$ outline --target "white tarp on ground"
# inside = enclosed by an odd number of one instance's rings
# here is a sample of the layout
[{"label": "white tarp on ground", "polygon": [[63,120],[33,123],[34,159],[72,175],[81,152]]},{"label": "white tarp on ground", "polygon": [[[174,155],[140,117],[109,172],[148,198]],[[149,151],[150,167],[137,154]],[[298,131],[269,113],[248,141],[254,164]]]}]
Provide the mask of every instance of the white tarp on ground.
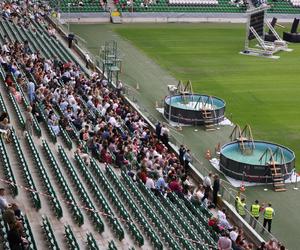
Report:
[{"label": "white tarp on ground", "polygon": [[[235,187],[239,187],[243,184],[245,186],[250,186],[265,185],[265,183],[259,183],[247,182],[243,182],[239,180],[234,179],[224,174],[226,178],[230,183],[231,185]],[[290,178],[285,181],[285,183],[295,183],[296,181],[298,182],[300,181],[300,177],[297,177],[297,174],[294,170]],[[210,161],[211,165],[217,170],[220,172],[219,160],[216,158],[212,158]],[[271,182],[270,185],[272,184]]]}]

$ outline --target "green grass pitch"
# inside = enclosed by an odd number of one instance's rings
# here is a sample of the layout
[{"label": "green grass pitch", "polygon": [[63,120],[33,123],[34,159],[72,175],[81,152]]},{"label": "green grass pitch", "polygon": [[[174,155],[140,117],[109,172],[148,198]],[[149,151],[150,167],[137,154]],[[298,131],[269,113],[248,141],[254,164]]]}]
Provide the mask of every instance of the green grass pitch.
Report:
[{"label": "green grass pitch", "polygon": [[118,34],[129,40],[179,80],[192,80],[194,92],[209,94],[223,98],[227,104],[227,116],[240,125],[250,124],[252,128],[255,139],[262,139],[282,144],[291,148],[298,156],[300,152],[300,45],[289,45],[295,50],[291,52],[281,52],[278,60],[239,55],[239,53],[243,48],[245,33],[245,25],[215,24],[206,24],[155,25],[146,24],[133,26],[127,25],[114,29]]}]

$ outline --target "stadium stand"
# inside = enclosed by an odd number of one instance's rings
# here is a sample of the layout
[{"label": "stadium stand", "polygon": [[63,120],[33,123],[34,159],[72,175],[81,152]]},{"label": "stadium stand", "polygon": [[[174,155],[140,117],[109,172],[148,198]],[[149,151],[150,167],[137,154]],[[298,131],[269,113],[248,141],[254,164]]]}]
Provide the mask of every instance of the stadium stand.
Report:
[{"label": "stadium stand", "polygon": [[155,1],[157,2],[151,1],[146,1],[140,0],[134,1],[133,5],[129,2],[125,0],[121,0],[119,1],[115,1],[118,11],[123,12],[196,12],[211,13],[216,12],[223,13],[221,12],[236,13],[242,13],[246,11],[246,6],[243,1],[231,2],[226,0],[210,1],[186,1],[174,0],[169,1],[167,0]]},{"label": "stadium stand", "polygon": [[[82,232],[79,227],[83,225],[88,227],[90,231],[84,241],[90,249],[98,249],[95,234],[99,240],[101,233],[109,233],[110,237],[104,242],[109,249],[117,249],[117,245],[129,240],[129,246],[135,245],[162,249],[166,247],[173,249],[217,249],[219,234],[208,227],[208,220],[213,214],[203,205],[195,205],[184,196],[182,182],[177,192],[157,190],[154,193],[143,184],[151,177],[159,174],[159,168],[169,182],[187,177],[175,153],[169,150],[159,139],[160,135],[155,134],[140,115],[109,87],[106,79],[100,74],[88,71],[64,44],[59,37],[55,38],[48,31],[48,25],[40,14],[37,8],[28,10],[35,18],[28,18],[22,9],[24,16],[17,14],[17,21],[10,16],[17,7],[12,7],[9,14],[6,10],[0,25],[1,59],[2,68],[0,84],[3,94],[0,104],[2,111],[15,110],[9,115],[14,128],[11,129],[12,142],[8,144],[0,143],[1,160],[5,163],[5,175],[8,181],[16,182],[14,174],[18,173],[18,180],[22,179],[29,190],[22,192],[30,195],[31,207],[36,208],[30,222],[40,219],[48,249],[58,249],[65,243],[59,240],[62,234],[70,249],[79,249]],[[26,131],[22,140],[16,134],[24,130],[27,121],[22,115],[22,111],[29,105],[34,107],[33,115],[36,120],[40,119],[35,126],[35,135],[43,135],[43,141]],[[32,231],[27,217],[23,216],[23,231],[31,249],[38,249],[35,242],[35,237],[39,237],[40,232],[36,228]],[[7,223],[0,218],[0,232],[3,238],[3,247],[7,246]],[[35,85],[35,100],[30,103],[27,88],[30,82]],[[17,85],[17,80],[7,80],[10,75],[25,77],[23,85]],[[64,218],[69,215],[72,219],[67,223],[73,225],[63,225],[57,218]],[[42,215],[40,211],[46,207],[56,216]],[[12,183],[7,183],[14,195],[20,193]],[[63,148],[58,142],[66,143],[67,149]],[[34,166],[27,164],[27,160],[33,160]],[[37,190],[36,186],[42,186],[45,190]],[[43,154],[39,154],[39,146],[43,149]],[[10,99],[10,108],[5,107]],[[31,25],[23,26],[28,20]],[[134,174],[132,169],[137,170],[138,174]],[[143,174],[146,179],[143,183]]]},{"label": "stadium stand", "polygon": [[75,0],[69,1],[63,0],[59,1],[55,0],[51,0],[50,2],[49,0],[50,6],[51,6],[55,9],[60,9],[61,13],[62,12],[68,13],[66,12],[74,13],[78,13],[82,12],[83,13],[102,12],[106,11],[106,7],[104,1],[86,0]]},{"label": "stadium stand", "polygon": [[[208,1],[190,1],[172,0],[150,1],[140,0],[134,1],[133,6],[130,1],[122,0],[116,0],[115,3],[119,12],[185,12],[220,13],[244,13],[246,10],[248,5],[247,1],[232,1],[222,0],[214,1],[216,0]],[[270,13],[278,13],[295,14],[299,13],[299,4],[298,0],[285,1],[281,0],[269,0],[268,3],[271,8],[267,11]],[[259,1],[255,1],[253,5],[258,6],[262,3]]]},{"label": "stadium stand", "polygon": [[[246,0],[161,0],[157,1],[149,0],[138,0],[134,1],[122,0],[113,0],[114,4],[119,12],[181,12],[218,13],[243,13],[246,11],[248,4]],[[60,1],[60,11],[64,13],[69,13],[103,12],[107,9],[104,2],[93,2],[85,0],[86,1]],[[266,2],[271,7],[268,11],[269,13],[298,14],[300,5],[299,0],[270,0]],[[55,9],[59,6],[58,1],[50,1],[50,5]],[[259,6],[263,1],[255,1],[254,5]],[[70,8],[68,8],[68,2],[70,2]]]}]

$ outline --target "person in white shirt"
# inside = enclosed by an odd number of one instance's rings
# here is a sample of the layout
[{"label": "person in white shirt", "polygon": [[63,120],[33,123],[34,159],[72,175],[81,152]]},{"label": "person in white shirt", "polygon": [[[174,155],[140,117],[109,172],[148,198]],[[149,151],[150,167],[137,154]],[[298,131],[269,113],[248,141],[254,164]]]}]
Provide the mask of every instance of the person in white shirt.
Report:
[{"label": "person in white shirt", "polygon": [[235,226],[231,232],[230,230],[230,239],[234,242],[235,242],[239,234],[238,235],[238,230]]},{"label": "person in white shirt", "polygon": [[154,180],[151,178],[149,177],[148,176],[145,184],[146,186],[147,187],[152,190],[156,188],[155,187]]},{"label": "person in white shirt", "polygon": [[212,171],[211,173],[210,171],[208,175],[204,177],[203,181],[203,185],[205,190],[204,196],[202,201],[207,198],[207,199],[209,198],[209,194],[211,190],[212,182],[211,183]]},{"label": "person in white shirt", "polygon": [[217,214],[218,219],[221,220],[226,220],[226,214],[225,213],[226,211],[223,207],[223,209],[218,211]]}]

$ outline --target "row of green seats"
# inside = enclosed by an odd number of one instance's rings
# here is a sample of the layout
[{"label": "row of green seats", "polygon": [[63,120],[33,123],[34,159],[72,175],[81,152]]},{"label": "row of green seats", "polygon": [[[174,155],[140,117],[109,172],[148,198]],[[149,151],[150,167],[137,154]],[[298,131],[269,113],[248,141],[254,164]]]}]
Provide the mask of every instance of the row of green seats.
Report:
[{"label": "row of green seats", "polygon": [[[175,240],[177,238],[181,245],[184,249],[193,250],[195,249],[191,242],[187,241],[184,236],[185,236],[181,229],[178,225],[182,225],[182,227],[184,230],[186,235],[191,239],[195,241],[199,240],[198,236],[194,231],[192,227],[190,227],[186,222],[185,224],[184,218],[177,217],[176,216],[174,221],[172,217],[171,217],[169,213],[171,211],[167,211],[160,202],[148,188],[140,181],[138,183],[139,188],[144,195],[144,196],[151,205],[152,205],[153,209],[157,211],[157,213],[161,219],[164,223],[170,230],[175,236]],[[197,245],[197,249],[201,249],[203,247],[201,245]]]},{"label": "row of green seats", "polygon": [[5,104],[3,100],[3,98],[0,92],[0,110],[3,114],[3,112],[7,113],[7,110]]},{"label": "row of green seats", "polygon": [[94,160],[92,160],[91,163],[90,169],[92,169],[96,173],[96,177],[99,182],[99,184],[105,191],[108,195],[114,206],[118,211],[118,212],[122,219],[126,220],[124,223],[126,224],[131,234],[134,238],[138,245],[141,246],[144,244],[144,239],[142,235],[139,231],[138,229],[133,222],[129,214],[121,202],[119,198],[116,194],[111,185],[106,178]]},{"label": "row of green seats", "polygon": [[181,248],[170,234],[166,228],[166,226],[162,224],[159,218],[153,210],[149,205],[148,203],[134,184],[130,177],[124,172],[126,171],[122,171],[122,176],[124,181],[128,188],[132,193],[135,198],[138,202],[141,208],[145,211],[146,215],[152,222],[155,226],[156,230],[160,232],[165,241],[169,248],[176,250],[177,249],[181,249]]},{"label": "row of green seats", "polygon": [[60,203],[57,198],[56,194],[53,188],[49,178],[40,158],[39,153],[38,153],[31,137],[29,133],[25,132],[25,138],[30,150],[34,160],[37,169],[45,187],[47,192],[48,193],[46,194],[51,196],[50,201],[51,206],[54,208],[55,214],[59,220],[63,215],[62,209]]},{"label": "row of green seats", "polygon": [[[120,196],[124,202],[129,208],[129,209],[132,213],[135,220],[136,221],[138,221],[140,225],[143,229],[144,233],[149,237],[152,244],[155,249],[162,250],[163,248],[162,242],[159,239],[157,235],[148,222],[146,221],[137,205],[129,195],[127,191],[123,185],[109,166],[107,166],[106,169],[106,174],[111,182],[118,191]],[[95,168],[96,165],[92,163],[91,165],[94,173],[97,177],[100,172],[100,169]]]},{"label": "row of green seats", "polygon": [[31,227],[28,219],[26,214],[21,216],[23,216],[23,225],[25,236],[26,240],[27,239],[29,247],[28,246],[28,250],[37,250],[36,242],[35,241]]},{"label": "row of green seats", "polygon": [[36,27],[38,33],[43,34],[43,36],[48,38],[49,39],[45,40],[45,43],[49,43],[55,53],[55,55],[59,58],[64,62],[73,62],[79,66],[83,72],[87,75],[89,75],[89,71],[84,67],[81,66],[78,62],[76,58],[72,52],[62,43],[60,39],[56,39],[51,36],[50,36],[45,27],[45,26],[34,20],[32,20],[33,25]]},{"label": "row of green seats", "polygon": [[68,225],[66,225],[64,226],[65,230],[65,238],[66,238],[69,249],[76,250],[80,250],[80,248],[77,242],[76,238],[73,233],[70,226]]},{"label": "row of green seats", "polygon": [[13,107],[18,119],[18,122],[21,128],[24,129],[25,129],[25,122],[23,116],[22,116],[19,108],[16,102],[15,98],[12,94],[12,93],[9,92],[8,94],[9,98],[10,99],[12,104],[13,104]]},{"label": "row of green seats", "polygon": [[169,207],[171,206],[175,206],[177,211],[179,211],[186,217],[189,222],[189,224],[193,226],[197,231],[199,235],[202,235],[202,239],[203,238],[208,242],[212,242],[209,244],[213,244],[212,240],[210,238],[210,234],[215,242],[219,241],[218,240],[218,235],[213,233],[212,234],[208,233],[211,232],[207,229],[206,224],[207,226],[208,222],[205,217],[205,219],[201,221],[203,223],[199,223],[199,221],[185,205],[183,201],[177,197],[177,195],[173,193],[169,193],[168,195],[169,199],[163,199],[166,201],[165,205]]},{"label": "row of green seats", "polygon": [[77,164],[79,168],[80,173],[83,175],[84,179],[88,185],[91,189],[98,202],[101,206],[102,208],[102,212],[106,213],[105,214],[104,216],[107,220],[112,228],[112,230],[116,235],[116,236],[120,241],[124,239],[124,231],[121,226],[119,222],[115,216],[108,203],[94,180],[94,179],[88,170],[80,156],[76,153],[75,155],[75,159]]},{"label": "row of green seats", "polygon": [[[209,212],[207,212],[205,208],[201,208],[201,206],[200,206],[196,208],[192,202],[184,198],[183,199],[183,200],[186,206],[193,214],[198,220],[202,222],[203,225],[207,225],[207,229],[208,227],[208,225],[207,224],[209,216],[207,216]],[[212,217],[211,215],[210,217]]]},{"label": "row of green seats", "polygon": [[[104,12],[104,10],[102,8],[98,7],[91,6],[87,6],[83,8],[79,7],[71,7],[70,10],[71,13],[84,12]],[[62,12],[69,12],[68,7],[64,7],[64,5],[61,9]]]},{"label": "row of green seats", "polygon": [[61,172],[60,168],[59,168],[57,163],[53,156],[53,155],[46,141],[44,139],[42,143],[44,152],[50,164],[49,165],[52,171],[56,177],[56,182],[58,183],[65,198],[68,202],[71,212],[72,215],[77,224],[80,226],[84,223],[84,218],[78,206],[77,205],[75,200],[67,183]]},{"label": "row of green seats", "polygon": [[59,128],[60,126],[60,130],[61,136],[68,149],[71,150],[72,148],[72,141],[69,135],[64,128],[60,125]]},{"label": "row of green seats", "polygon": [[58,52],[57,47],[54,45],[58,43],[57,42],[55,39],[51,39],[50,35],[49,35],[48,31],[43,25],[38,23],[34,20],[32,20],[32,23],[35,28],[37,32],[37,34],[41,35],[41,34],[43,35],[39,37],[44,41],[42,43],[46,45],[47,47],[51,52],[51,54],[57,56],[62,62],[66,62],[69,60],[65,58],[65,54],[61,52]]},{"label": "row of green seats", "polygon": [[93,222],[98,232],[101,233],[104,231],[104,225],[98,213],[95,212],[96,210],[91,200],[86,192],[77,175],[72,165],[66,155],[63,148],[59,144],[58,149],[62,162],[70,176],[74,185],[75,185],[80,197],[81,197],[83,203],[84,203],[85,207],[89,209],[89,215]]},{"label": "row of green seats", "polygon": [[49,249],[53,250],[57,250],[61,249],[59,247],[52,228],[48,218],[46,217],[48,216],[43,215],[42,218],[42,222],[41,227],[43,228],[44,234],[46,238]]},{"label": "row of green seats", "polygon": [[[6,180],[12,183],[16,183],[16,182],[11,166],[7,153],[5,149],[4,144],[2,138],[0,138],[0,152],[1,156],[2,164],[1,164],[3,168]],[[10,184],[9,187],[14,197],[15,196],[18,194],[18,188],[16,185],[12,184]]]},{"label": "row of green seats", "polygon": [[95,239],[93,235],[91,234],[93,233],[87,233],[87,246],[88,250],[99,250],[99,248]]},{"label": "row of green seats", "polygon": [[36,209],[40,209],[41,207],[41,202],[39,196],[39,195],[36,191],[36,188],[32,177],[28,167],[27,162],[26,162],[22,151],[18,140],[15,134],[15,132],[13,128],[12,130],[12,138],[13,142],[12,143],[15,150],[15,153],[18,159],[20,167],[23,173],[23,177],[24,177],[27,184],[27,188],[29,188],[35,192],[29,192],[34,206]]},{"label": "row of green seats", "polygon": [[111,240],[108,245],[108,250],[118,250],[113,240]]}]

